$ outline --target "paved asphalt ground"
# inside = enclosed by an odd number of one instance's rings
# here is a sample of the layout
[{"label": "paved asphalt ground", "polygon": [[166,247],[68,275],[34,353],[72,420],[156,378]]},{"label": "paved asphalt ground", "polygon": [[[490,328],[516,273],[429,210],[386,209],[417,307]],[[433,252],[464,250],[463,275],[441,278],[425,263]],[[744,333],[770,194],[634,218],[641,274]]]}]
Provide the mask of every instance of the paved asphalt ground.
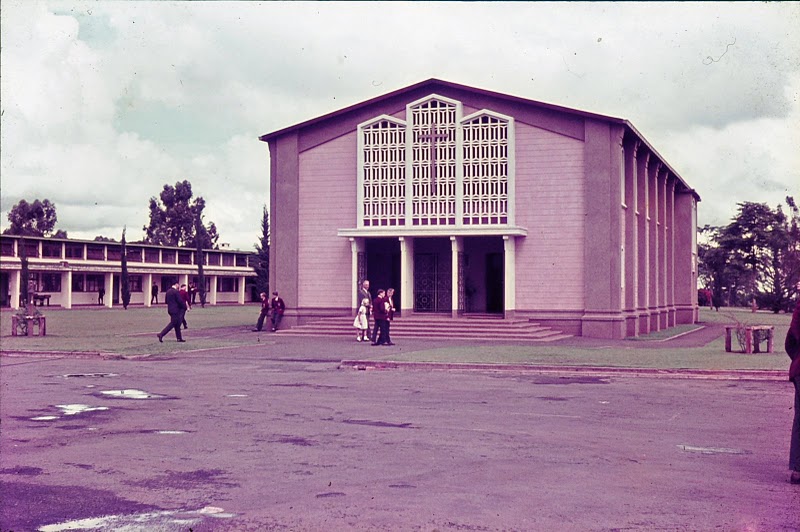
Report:
[{"label": "paved asphalt ground", "polygon": [[793,393],[788,381],[711,378],[660,378],[589,372],[564,375],[518,370],[360,370],[338,365],[342,359],[364,358],[380,349],[383,357],[404,346],[372,349],[345,339],[282,338],[265,335],[259,347],[126,359],[87,357],[3,356],[0,360],[0,527],[1,531],[122,530],[128,531],[385,530],[708,530],[775,531],[800,529],[800,487],[788,484],[788,446]]}]

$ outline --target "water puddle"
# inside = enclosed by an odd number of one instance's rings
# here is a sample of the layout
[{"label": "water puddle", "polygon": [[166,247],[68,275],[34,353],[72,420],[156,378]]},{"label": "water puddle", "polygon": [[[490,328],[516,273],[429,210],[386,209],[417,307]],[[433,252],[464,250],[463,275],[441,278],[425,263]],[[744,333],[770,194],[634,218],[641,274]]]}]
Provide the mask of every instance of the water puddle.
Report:
[{"label": "water puddle", "polygon": [[157,434],[172,435],[182,434],[186,434],[186,431],[178,430],[159,430],[154,432]]},{"label": "water puddle", "polygon": [[45,415],[43,416],[39,416],[31,418],[29,419],[36,421],[50,421],[60,419],[60,416],[49,415]]},{"label": "water puddle", "polygon": [[107,390],[99,392],[104,396],[109,397],[138,400],[149,399],[158,399],[165,398],[165,396],[135,389],[125,389],[123,390]]},{"label": "water puddle", "polygon": [[166,530],[174,529],[176,524],[181,528],[196,526],[207,518],[222,519],[236,518],[236,514],[225,512],[223,508],[212,506],[207,506],[196,510],[178,510],[149,512],[136,514],[113,515],[75,520],[42,526],[37,531],[42,532],[59,532],[71,530]]},{"label": "water puddle", "polygon": [[88,405],[80,404],[67,404],[65,405],[54,405],[58,408],[62,410],[63,415],[68,416],[80,414],[85,412],[98,411],[104,411],[109,409],[108,407],[104,407],[100,406],[94,407]]},{"label": "water puddle", "polygon": [[247,394],[229,394],[225,397],[239,398],[249,397],[248,396]]},{"label": "water puddle", "polygon": [[729,448],[715,447],[704,447],[685,445],[678,445],[678,448],[686,452],[693,452],[703,454],[726,454],[745,455],[752,454],[752,452],[747,450]]},{"label": "water puddle", "polygon": [[113,373],[71,373],[69,374],[60,375],[64,378],[91,378],[112,377],[116,377],[120,375]]}]

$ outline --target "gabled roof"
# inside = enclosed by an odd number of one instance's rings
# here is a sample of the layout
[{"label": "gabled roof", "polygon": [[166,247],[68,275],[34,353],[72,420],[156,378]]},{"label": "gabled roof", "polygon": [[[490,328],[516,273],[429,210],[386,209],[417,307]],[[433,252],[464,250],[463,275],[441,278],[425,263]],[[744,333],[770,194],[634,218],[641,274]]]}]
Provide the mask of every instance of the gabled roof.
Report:
[{"label": "gabled roof", "polygon": [[393,98],[403,93],[415,91],[424,88],[428,88],[433,92],[440,87],[472,92],[477,94],[521,104],[535,106],[553,111],[579,116],[585,118],[607,121],[622,124],[628,122],[623,119],[569,108],[510,95],[467,86],[434,78],[430,79],[375,97],[321,116],[260,136],[259,140],[267,142],[276,137],[317,124],[360,109],[374,105]]},{"label": "gabled roof", "polygon": [[622,125],[629,132],[641,141],[664,165],[695,197],[699,202],[700,198],[694,189],[688,185],[685,181],[631,123],[626,119],[584,111],[506,94],[468,86],[434,78],[430,78],[412,85],[369,99],[324,115],[260,136],[259,140],[269,142],[286,134],[300,131],[351,113],[357,113],[370,107],[394,99],[405,93],[418,92],[424,89],[434,94],[439,89],[448,89],[469,92],[479,96],[486,97],[508,102],[512,104],[520,105],[569,116],[575,119],[586,119],[595,120]]}]

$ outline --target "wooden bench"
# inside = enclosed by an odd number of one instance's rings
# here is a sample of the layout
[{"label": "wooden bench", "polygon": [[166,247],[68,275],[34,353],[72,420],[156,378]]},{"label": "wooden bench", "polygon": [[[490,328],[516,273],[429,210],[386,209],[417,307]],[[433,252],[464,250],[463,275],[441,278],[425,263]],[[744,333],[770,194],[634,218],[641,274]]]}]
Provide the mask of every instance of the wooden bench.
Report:
[{"label": "wooden bench", "polygon": [[17,315],[12,315],[12,336],[18,336],[18,331],[25,329],[24,330],[27,336],[33,336],[34,324],[38,325],[38,336],[46,336],[46,317],[41,315],[37,316],[26,316],[22,317]]},{"label": "wooden bench", "polygon": [[732,331],[738,331],[742,328],[745,332],[744,353],[760,353],[760,340],[767,339],[767,348],[766,353],[772,353],[774,341],[774,326],[764,325],[753,325],[749,326],[731,325],[725,325],[725,352],[732,352]]},{"label": "wooden bench", "polygon": [[32,296],[34,305],[36,305],[37,301],[39,302],[39,306],[44,306],[45,300],[48,307],[50,303],[51,294],[35,294]]}]

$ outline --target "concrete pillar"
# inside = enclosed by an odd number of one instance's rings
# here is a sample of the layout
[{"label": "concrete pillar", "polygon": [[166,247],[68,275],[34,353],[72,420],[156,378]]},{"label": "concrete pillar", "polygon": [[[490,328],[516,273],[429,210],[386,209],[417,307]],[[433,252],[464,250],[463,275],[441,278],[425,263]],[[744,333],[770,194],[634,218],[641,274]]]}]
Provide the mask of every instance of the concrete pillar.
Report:
[{"label": "concrete pillar", "polygon": [[240,305],[244,305],[245,301],[246,284],[246,280],[245,276],[240,276],[238,279],[238,302]]},{"label": "concrete pillar", "polygon": [[674,211],[676,180],[675,176],[670,176],[667,186],[666,196],[667,200],[666,211],[666,221],[667,225],[666,236],[666,252],[667,256],[666,267],[667,275],[666,284],[666,301],[668,313],[668,326],[672,327],[676,325],[676,313],[674,287],[674,278],[675,274],[674,261]]},{"label": "concrete pillar", "polygon": [[697,300],[696,242],[696,201],[692,191],[681,191],[676,194],[675,201],[675,218],[674,222],[675,248],[674,260],[675,270],[675,292],[676,324],[690,324],[696,322],[698,313]]},{"label": "concrete pillar", "polygon": [[[352,288],[351,304],[354,314],[360,305],[358,293],[359,288],[362,281],[360,271],[359,260],[359,256],[365,252],[365,242],[364,238],[356,238],[352,237],[349,239],[351,246],[351,282]],[[402,249],[402,237],[401,239],[401,251]]]},{"label": "concrete pillar", "polygon": [[667,229],[666,208],[667,202],[666,197],[668,170],[664,165],[658,177],[659,194],[659,224],[658,228],[659,248],[659,275],[658,280],[659,322],[660,329],[664,329],[668,327],[668,308],[666,296],[667,290],[667,244],[666,233]]},{"label": "concrete pillar", "polygon": [[20,309],[21,283],[21,270],[11,270],[9,273],[10,302],[11,309]]},{"label": "concrete pillar", "polygon": [[152,295],[153,273],[149,273],[144,275],[142,287],[145,307],[151,307]]},{"label": "concrete pillar", "polygon": [[641,144],[637,139],[626,140],[624,147],[625,187],[624,200],[625,204],[624,211],[625,230],[624,239],[624,268],[625,276],[624,283],[625,289],[623,310],[626,322],[626,337],[634,337],[638,335],[638,313],[637,309],[639,276],[638,271],[638,204],[637,153]]},{"label": "concrete pillar", "polygon": [[458,317],[459,311],[463,311],[463,305],[460,301],[463,303],[463,288],[462,284],[463,280],[459,274],[459,260],[462,255],[464,247],[463,241],[463,237],[451,236],[451,291],[451,313],[452,317]]},{"label": "concrete pillar", "polygon": [[218,276],[212,275],[210,278],[210,292],[208,301],[210,305],[216,305],[217,303]]},{"label": "concrete pillar", "polygon": [[516,239],[512,236],[503,236],[504,250],[504,301],[505,319],[511,319],[515,316],[516,304],[515,298],[516,292],[516,269],[515,265],[516,247]]},{"label": "concrete pillar", "polygon": [[104,306],[108,308],[113,308],[113,273],[105,273],[104,278],[104,286],[105,290],[104,301]]},{"label": "concrete pillar", "polygon": [[638,268],[637,304],[636,308],[638,317],[638,333],[645,336],[650,332],[649,309],[650,250],[649,231],[649,182],[648,177],[649,173],[650,151],[640,151],[637,155],[637,196]]},{"label": "concrete pillar", "polygon": [[72,308],[72,270],[67,270],[61,273],[61,280],[62,300],[61,305],[63,308],[70,309]]},{"label": "concrete pillar", "polygon": [[399,237],[400,245],[401,293],[401,310],[404,316],[410,315],[414,309],[414,237]]},{"label": "concrete pillar", "polygon": [[659,274],[659,248],[658,227],[659,223],[658,216],[659,211],[658,206],[658,175],[661,171],[662,162],[656,160],[655,164],[651,164],[648,171],[650,216],[648,225],[650,250],[649,251],[649,300],[648,309],[650,324],[650,332],[660,331],[658,310],[659,304],[659,292],[658,288]]}]

